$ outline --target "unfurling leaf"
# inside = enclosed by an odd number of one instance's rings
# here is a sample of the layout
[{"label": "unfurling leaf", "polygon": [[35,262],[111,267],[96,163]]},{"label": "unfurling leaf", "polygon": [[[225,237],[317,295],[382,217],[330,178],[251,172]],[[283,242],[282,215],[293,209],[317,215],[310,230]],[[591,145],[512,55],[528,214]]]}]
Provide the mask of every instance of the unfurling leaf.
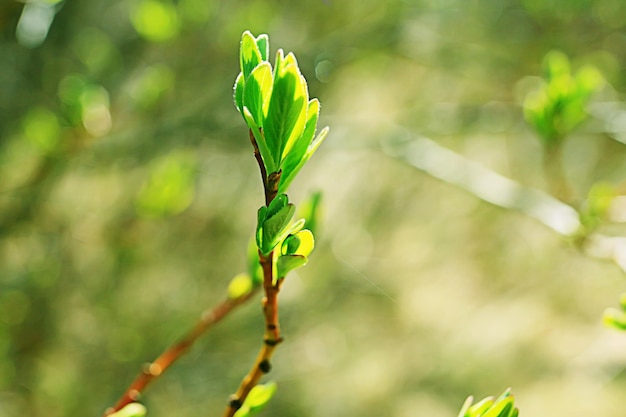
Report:
[{"label": "unfurling leaf", "polygon": [[304,223],[303,219],[290,226],[291,221],[295,213],[295,205],[288,203],[288,197],[284,194],[280,194],[270,203],[269,207],[260,207],[258,214],[258,220],[256,238],[257,246],[263,254],[268,254],[290,234],[294,234],[298,232],[302,229]]},{"label": "unfurling leaf", "polygon": [[236,79],[233,92],[235,104],[253,134],[267,173],[282,172],[278,188],[279,194],[286,192],[288,187],[304,164],[321,143],[328,132],[328,128],[323,129],[314,140],[316,131],[320,105],[317,99],[309,99],[307,82],[301,73],[294,53],[285,54],[281,49],[277,51],[274,70],[268,60],[269,52],[269,40],[266,34],[256,38],[247,30],[242,36],[240,52],[240,73]]},{"label": "unfurling leaf", "polygon": [[276,391],[277,387],[276,383],[270,381],[269,383],[256,385],[249,393],[244,403],[234,415],[234,417],[248,417],[257,413],[263,409],[271,399]]},{"label": "unfurling leaf", "polygon": [[314,250],[314,237],[310,230],[305,229],[287,237],[283,242],[281,252],[282,255],[293,255],[308,256]]},{"label": "unfurling leaf", "polygon": [[278,258],[277,263],[277,275],[280,279],[284,277],[291,271],[305,265],[308,261],[307,257],[300,255],[283,255]]}]

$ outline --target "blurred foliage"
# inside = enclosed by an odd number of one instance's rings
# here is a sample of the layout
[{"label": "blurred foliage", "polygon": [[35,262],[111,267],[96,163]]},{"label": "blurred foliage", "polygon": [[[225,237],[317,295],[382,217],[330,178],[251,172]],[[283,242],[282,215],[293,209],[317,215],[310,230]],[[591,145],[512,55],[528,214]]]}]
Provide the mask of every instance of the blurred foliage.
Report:
[{"label": "blurred foliage", "polygon": [[[416,136],[422,135],[527,186],[545,189],[540,147],[524,120],[524,98],[541,87],[542,60],[551,50],[563,51],[574,70],[593,65],[602,75],[606,85],[584,109],[589,119],[578,125],[562,148],[563,172],[577,195],[585,196],[599,180],[623,188],[626,133],[626,3],[620,0],[510,0],[471,2],[460,0],[397,0],[374,2],[323,0],[298,3],[278,0],[228,1],[178,0],[6,1],[0,4],[0,416],[98,416],[119,396],[146,360],[152,359],[194,322],[201,311],[224,297],[230,278],[247,269],[246,246],[254,232],[261,185],[246,129],[232,103],[232,87],[238,71],[238,46],[243,30],[269,34],[274,44],[296,53],[310,93],[325,104],[319,123],[333,126],[332,138],[299,176],[292,199],[299,202],[312,188],[323,190],[326,215],[310,267],[295,272],[282,291],[281,322],[287,339],[274,361],[273,378],[284,382],[269,407],[280,416],[453,416],[468,392],[483,396],[513,385],[523,416],[617,416],[624,411],[626,343],[622,334],[602,328],[598,315],[625,287],[618,268],[584,258],[536,221],[493,206],[383,155],[377,148],[401,126]],[[258,302],[254,300],[231,315],[149,390],[144,399],[151,416],[194,416],[222,410],[226,398],[245,373],[263,332]],[[610,224],[606,233],[624,236],[623,225]],[[601,213],[593,203],[589,214]]]},{"label": "blurred foliage", "polygon": [[547,82],[537,91],[527,96],[524,107],[526,117],[536,130],[546,147],[558,146],[563,139],[576,127],[587,118],[586,108],[591,94],[598,90],[602,83],[602,77],[594,67],[586,67],[578,71],[575,75],[571,74],[569,59],[562,52],[550,51],[544,59],[544,70],[546,74]]},{"label": "blurred foliage", "polygon": [[459,417],[516,417],[519,415],[519,411],[514,404],[514,398],[510,391],[511,390],[506,390],[503,394],[496,399],[492,397],[488,397],[474,404],[473,403],[473,397],[469,396],[459,414]]},{"label": "blurred foliage", "polygon": [[626,294],[622,294],[620,298],[620,309],[614,308],[609,308],[605,310],[603,318],[604,322],[609,326],[619,330],[626,330]]}]

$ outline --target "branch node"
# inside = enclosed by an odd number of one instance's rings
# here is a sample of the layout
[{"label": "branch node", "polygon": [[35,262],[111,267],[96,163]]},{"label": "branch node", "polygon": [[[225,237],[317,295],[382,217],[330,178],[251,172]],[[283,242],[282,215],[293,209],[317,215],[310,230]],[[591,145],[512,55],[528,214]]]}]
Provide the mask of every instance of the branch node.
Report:
[{"label": "branch node", "polygon": [[270,364],[269,360],[265,359],[259,363],[259,368],[262,372],[266,374],[270,372],[272,368],[271,363]]},{"label": "branch node", "polygon": [[128,395],[131,400],[134,401],[138,401],[141,395],[140,391],[134,389],[130,391],[129,391]]},{"label": "branch node", "polygon": [[266,338],[264,339],[264,343],[268,346],[275,346],[282,342],[284,339],[281,337],[277,339],[270,338]]},{"label": "branch node", "polygon": [[234,410],[238,410],[242,406],[242,402],[240,398],[239,398],[234,395],[232,395],[228,403],[229,407]]}]

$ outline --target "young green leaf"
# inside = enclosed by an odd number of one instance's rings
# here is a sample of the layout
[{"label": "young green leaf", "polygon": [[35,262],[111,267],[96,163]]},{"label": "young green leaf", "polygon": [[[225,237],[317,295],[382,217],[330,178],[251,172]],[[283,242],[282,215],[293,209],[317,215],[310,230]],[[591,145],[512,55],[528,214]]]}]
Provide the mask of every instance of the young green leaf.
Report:
[{"label": "young green leaf", "polygon": [[[246,81],[243,96],[243,105],[248,108],[259,128],[263,128],[263,125],[272,88],[272,70],[269,63],[264,62],[255,67]],[[269,146],[271,149],[272,145],[270,142]]]},{"label": "young green leaf", "polygon": [[277,275],[280,279],[284,277],[291,271],[305,265],[308,261],[307,257],[300,255],[283,255],[278,258],[277,263]]},{"label": "young green leaf", "polygon": [[290,235],[284,240],[282,245],[281,254],[286,255],[299,255],[308,257],[314,248],[314,237],[310,230],[305,229],[297,232],[297,233]]},{"label": "young green leaf", "polygon": [[262,159],[268,173],[276,172],[278,170],[278,166],[272,155],[272,153],[265,139],[265,137],[262,131],[256,123],[253,116],[247,107],[243,106],[243,115],[246,122],[252,132],[260,152]]},{"label": "young green leaf", "polygon": [[234,87],[234,98],[235,104],[238,110],[243,114],[243,103],[244,85],[245,85],[243,73],[241,71],[236,79]]},{"label": "young green leaf", "polygon": [[281,176],[281,180],[279,184],[279,192],[285,192],[292,181],[300,170],[311,157],[327,136],[329,132],[329,127],[327,126],[323,128],[307,149],[304,156],[302,157],[300,161],[291,171],[288,176]]},{"label": "young green leaf", "polygon": [[245,401],[244,404],[248,406],[252,412],[259,412],[262,408],[266,406],[276,392],[277,386],[276,382],[269,382],[266,384],[260,384],[253,387]]},{"label": "young green leaf", "polygon": [[273,216],[277,213],[284,207],[288,204],[288,196],[285,194],[278,194],[270,203],[267,209],[267,213],[265,215],[265,219]]},{"label": "young green leaf", "polygon": [[295,213],[295,206],[292,204],[288,204],[280,209],[277,213],[270,217],[267,217],[262,226],[262,244],[260,248],[263,253],[267,254],[273,250],[284,238],[287,234],[286,230]]},{"label": "young green leaf", "polygon": [[285,157],[282,167],[282,172],[281,181],[279,187],[279,192],[285,192],[287,187],[295,177],[299,169],[297,169],[305,156],[307,150],[310,145],[316,131],[320,105],[318,99],[311,99],[308,104],[305,126],[301,136],[295,142]]},{"label": "young green leaf", "polygon": [[300,245],[300,239],[295,235],[290,235],[283,241],[281,249],[281,255],[291,255],[295,254],[297,250]]},{"label": "young green leaf", "polygon": [[249,31],[245,31],[242,35],[242,38],[240,48],[240,67],[244,77],[244,81],[246,82],[252,71],[255,67],[261,63],[263,59],[255,38]]},{"label": "young green leaf", "polygon": [[269,56],[269,38],[267,34],[260,34],[256,39],[256,43],[261,56],[262,61],[267,61]]},{"label": "young green leaf", "polygon": [[[293,72],[294,76],[297,75],[298,82],[296,85],[296,90],[294,98],[294,102],[298,102],[297,106],[299,109],[296,122],[291,132],[283,143],[283,147],[281,151],[281,158],[283,161],[292,150],[298,140],[299,141],[303,136],[307,120],[307,115],[309,104],[309,100],[308,89],[306,79],[302,76],[296,62],[295,63],[286,68]],[[293,54],[289,54],[289,56],[293,56]]]},{"label": "young green leaf", "polygon": [[292,228],[288,227],[295,212],[295,205],[289,204],[287,195],[283,194],[278,194],[267,207],[259,208],[256,238],[258,248],[265,254],[271,252],[289,233]]},{"label": "young green leaf", "polygon": [[[264,126],[264,135],[268,142],[272,144],[273,155],[274,161],[282,161],[284,151],[292,135],[300,136],[304,125],[308,100],[306,88],[292,53],[282,60],[282,50],[278,50],[277,55],[273,89]],[[296,131],[298,127],[300,131]]]}]

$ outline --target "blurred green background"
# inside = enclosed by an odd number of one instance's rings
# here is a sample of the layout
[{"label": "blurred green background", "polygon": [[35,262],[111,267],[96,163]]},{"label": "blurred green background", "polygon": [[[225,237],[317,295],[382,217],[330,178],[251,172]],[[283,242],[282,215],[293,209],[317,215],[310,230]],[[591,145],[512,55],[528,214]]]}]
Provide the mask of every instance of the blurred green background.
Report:
[{"label": "blurred green background", "polygon": [[[265,1],[150,0],[28,1],[3,0],[0,4],[0,416],[98,416],[120,396],[145,361],[151,360],[195,322],[201,311],[223,299],[230,278],[246,268],[244,253],[264,197],[244,124],[232,102],[232,86],[238,71],[238,45],[243,30],[269,34],[272,56],[278,47],[295,52],[311,93],[322,102],[321,126],[331,125],[330,136],[292,186],[291,197],[297,204],[313,190],[324,192],[325,216],[310,265],[289,277],[280,296],[284,342],[276,354],[272,376],[280,386],[265,415],[296,416],[455,416],[467,395],[495,395],[512,385],[522,416],[621,416],[626,408],[626,335],[601,327],[601,313],[626,287],[618,267],[586,258],[539,222],[496,207],[382,153],[380,144],[399,135],[424,136],[525,185],[547,190],[541,167],[541,146],[523,118],[521,102],[541,74],[541,59],[553,48],[568,54],[574,66],[595,65],[608,81],[590,108],[593,117],[568,140],[564,157],[566,174],[579,197],[597,180],[616,182],[625,177],[626,103],[626,3],[621,0],[400,0],[362,2],[357,0]],[[257,354],[263,327],[257,298],[228,317],[148,390],[144,399],[151,417],[218,415]]]}]

